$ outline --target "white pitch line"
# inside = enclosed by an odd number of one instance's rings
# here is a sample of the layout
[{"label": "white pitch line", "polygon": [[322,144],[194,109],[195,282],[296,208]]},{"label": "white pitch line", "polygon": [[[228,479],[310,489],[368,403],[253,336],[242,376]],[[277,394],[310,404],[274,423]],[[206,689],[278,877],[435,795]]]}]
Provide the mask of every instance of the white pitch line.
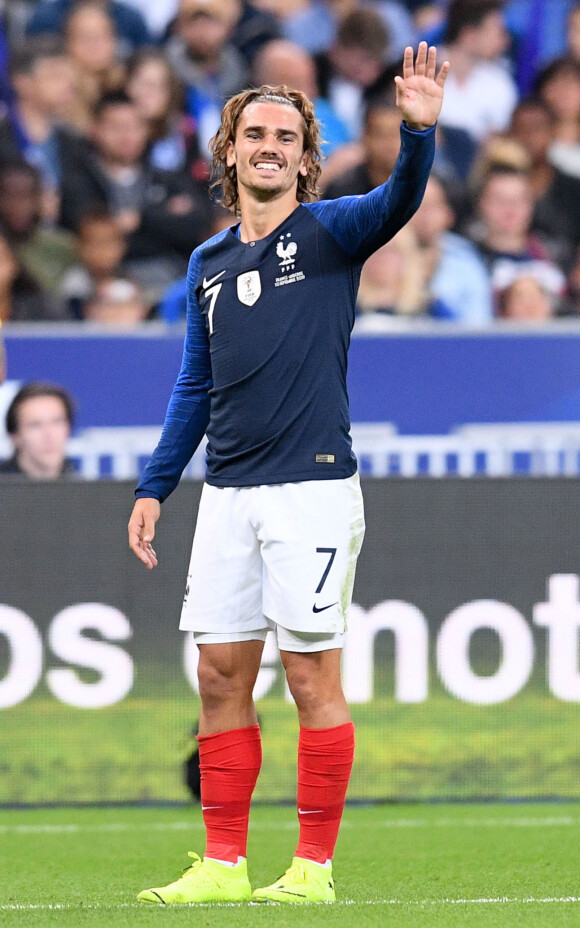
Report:
[{"label": "white pitch line", "polygon": [[[455,899],[451,898],[416,900],[402,900],[396,899],[360,901],[352,900],[339,900],[333,905],[340,906],[373,906],[430,907],[452,905],[502,905],[525,904],[580,904],[580,897],[565,896],[563,897],[503,897],[461,898]],[[80,909],[84,910],[137,909],[144,911],[143,903],[133,903],[103,904],[36,904],[25,905],[21,904],[0,905],[0,911],[59,911]],[[198,903],[187,908],[222,908],[243,907],[248,903]],[[260,903],[249,903],[251,905],[264,905]]]},{"label": "white pitch line", "polygon": [[[341,822],[344,828],[358,827],[371,828],[417,828],[446,827],[459,828],[494,827],[535,828],[580,826],[580,817],[570,816],[545,816],[537,818],[525,817],[489,817],[484,819],[472,818],[456,819],[445,817],[431,820],[427,819],[410,819],[400,818],[369,821],[360,826],[346,818]],[[138,830],[185,831],[204,828],[203,822],[182,820],[174,822],[106,822],[92,825],[76,824],[0,824],[0,834],[73,834],[85,832],[118,832]],[[252,830],[294,829],[297,825],[294,821],[281,823],[271,822],[252,822]]]}]

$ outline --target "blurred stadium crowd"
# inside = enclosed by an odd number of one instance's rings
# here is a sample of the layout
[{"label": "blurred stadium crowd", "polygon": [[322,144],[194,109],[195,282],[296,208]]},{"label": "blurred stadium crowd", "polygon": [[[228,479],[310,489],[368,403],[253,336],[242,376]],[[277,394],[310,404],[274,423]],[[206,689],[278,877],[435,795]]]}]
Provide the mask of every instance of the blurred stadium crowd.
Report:
[{"label": "blurred stadium crowd", "polygon": [[72,321],[136,327],[156,318],[172,323],[183,319],[185,301],[184,277],[190,252],[210,235],[236,220],[209,196],[209,144],[226,97],[249,85],[286,84],[305,91],[315,102],[326,143],[321,193],[326,197],[362,194],[388,178],[398,155],[400,118],[394,103],[394,82],[405,46],[427,38],[452,64],[439,125],[436,161],[422,206],[407,227],[367,262],[361,280],[359,312],[362,325],[387,314],[452,320],[460,324],[485,325],[500,317],[541,321],[580,313],[580,2],[565,0],[199,0],[51,0],[0,0],[0,321]]}]

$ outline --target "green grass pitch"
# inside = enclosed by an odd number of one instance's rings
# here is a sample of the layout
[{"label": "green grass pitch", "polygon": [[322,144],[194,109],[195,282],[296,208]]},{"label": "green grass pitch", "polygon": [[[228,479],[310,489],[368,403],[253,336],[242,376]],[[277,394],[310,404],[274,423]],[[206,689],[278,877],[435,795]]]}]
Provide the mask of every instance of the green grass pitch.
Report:
[{"label": "green grass pitch", "polygon": [[[134,901],[139,889],[171,881],[187,863],[186,850],[203,850],[203,829],[199,807],[155,808],[84,808],[0,810],[0,924],[5,928],[94,925],[100,928],[132,928],[136,926],[214,926],[286,928],[328,925],[343,928],[363,928],[368,925],[398,928],[556,928],[580,925],[580,804],[495,804],[461,804],[348,806],[334,864],[338,900],[335,906],[260,906],[146,907]],[[259,804],[252,812],[249,852],[250,874],[253,886],[274,880],[287,866],[298,834],[293,808]]]}]

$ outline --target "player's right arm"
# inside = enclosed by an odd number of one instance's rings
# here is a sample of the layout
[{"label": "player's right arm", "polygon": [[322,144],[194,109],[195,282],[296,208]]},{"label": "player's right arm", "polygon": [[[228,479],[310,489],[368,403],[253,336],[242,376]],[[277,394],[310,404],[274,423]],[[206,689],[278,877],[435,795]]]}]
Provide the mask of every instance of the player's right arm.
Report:
[{"label": "player's right arm", "polygon": [[129,543],[130,548],[145,565],[150,570],[157,566],[157,557],[151,543],[155,534],[155,525],[161,514],[161,505],[158,499],[145,497],[137,499],[128,525]]},{"label": "player's right arm", "polygon": [[136,556],[151,570],[157,563],[157,557],[151,545],[155,532],[155,525],[160,515],[160,505],[176,487],[183,471],[201,441],[209,423],[210,405],[209,393],[212,383],[209,342],[205,325],[195,294],[195,287],[199,274],[201,259],[200,249],[196,249],[190,262],[187,287],[187,327],[181,369],[170,399],[160,440],[142,475],[136,490],[136,502],[129,524],[129,544]]}]

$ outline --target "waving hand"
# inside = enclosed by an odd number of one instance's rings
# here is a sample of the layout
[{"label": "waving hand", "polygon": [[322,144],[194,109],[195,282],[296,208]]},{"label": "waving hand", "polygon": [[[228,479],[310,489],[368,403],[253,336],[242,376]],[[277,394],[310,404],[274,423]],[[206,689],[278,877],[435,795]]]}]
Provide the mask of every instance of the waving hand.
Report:
[{"label": "waving hand", "polygon": [[441,109],[443,98],[443,89],[449,69],[449,62],[444,61],[436,77],[436,47],[428,47],[427,42],[420,42],[415,62],[413,48],[409,46],[404,50],[403,75],[395,77],[396,89],[396,103],[410,128],[421,130],[434,125]]}]

